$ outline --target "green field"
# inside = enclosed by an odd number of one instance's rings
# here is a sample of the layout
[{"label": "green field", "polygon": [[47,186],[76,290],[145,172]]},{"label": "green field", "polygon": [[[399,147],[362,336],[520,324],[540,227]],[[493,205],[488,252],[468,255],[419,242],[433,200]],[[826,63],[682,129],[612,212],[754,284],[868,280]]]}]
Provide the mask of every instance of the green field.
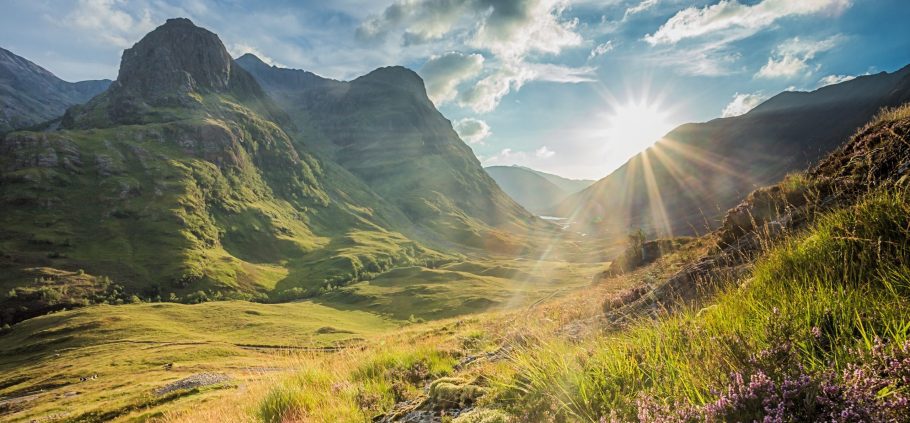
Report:
[{"label": "green field", "polygon": [[[413,267],[395,269],[317,299],[269,305],[244,301],[220,301],[191,305],[172,303],[151,303],[91,306],[29,319],[0,336],[0,380],[0,412],[7,421],[29,421],[33,419],[80,421],[144,418],[165,412],[192,408],[193,404],[298,369],[306,357],[339,354],[331,351],[374,345],[376,339],[423,320],[434,320],[488,311],[508,310],[589,285],[593,275],[605,267],[605,263],[576,263],[517,260],[486,260],[451,263],[436,269]],[[154,391],[171,382],[202,373],[226,374],[231,378],[228,383],[158,395]]]}]

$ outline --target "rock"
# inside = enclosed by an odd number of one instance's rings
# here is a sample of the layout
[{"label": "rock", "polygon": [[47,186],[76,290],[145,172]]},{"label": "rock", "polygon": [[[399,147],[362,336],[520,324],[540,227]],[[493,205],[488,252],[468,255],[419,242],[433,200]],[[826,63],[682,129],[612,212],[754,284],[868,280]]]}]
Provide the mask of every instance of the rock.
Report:
[{"label": "rock", "polygon": [[[85,128],[123,124],[136,124],[147,123],[153,107],[197,108],[201,106],[200,94],[215,93],[231,93],[239,99],[265,98],[265,94],[249,73],[235,63],[217,35],[192,23],[188,18],[171,19],[148,34],[132,47],[124,51],[117,80],[112,83],[109,90],[93,99],[86,105],[69,109],[61,122],[64,128]],[[161,116],[169,120],[167,112]]]},{"label": "rock", "polygon": [[179,390],[191,389],[221,384],[231,380],[227,375],[214,373],[200,373],[168,384],[155,390],[155,394],[160,396]]},{"label": "rock", "polygon": [[427,397],[422,400],[412,400],[396,404],[391,412],[374,418],[373,422],[384,423],[400,422],[405,423],[440,423],[462,415],[471,411],[473,405],[479,397],[486,393],[486,388],[480,387],[461,378],[453,377],[444,377],[434,381],[429,385]]},{"label": "rock", "polygon": [[450,377],[436,380],[429,386],[428,406],[437,410],[444,410],[456,408],[463,408],[474,403],[478,398],[486,393],[486,389],[469,383],[463,379],[459,378]]}]

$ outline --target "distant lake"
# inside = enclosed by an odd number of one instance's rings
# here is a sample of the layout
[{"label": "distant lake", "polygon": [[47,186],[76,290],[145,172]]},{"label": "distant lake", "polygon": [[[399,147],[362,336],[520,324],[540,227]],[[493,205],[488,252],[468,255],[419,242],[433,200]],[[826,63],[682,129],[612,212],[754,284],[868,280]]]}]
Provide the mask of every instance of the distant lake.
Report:
[{"label": "distant lake", "polygon": [[568,219],[566,218],[550,216],[538,216],[542,219],[550,221],[564,221]]}]

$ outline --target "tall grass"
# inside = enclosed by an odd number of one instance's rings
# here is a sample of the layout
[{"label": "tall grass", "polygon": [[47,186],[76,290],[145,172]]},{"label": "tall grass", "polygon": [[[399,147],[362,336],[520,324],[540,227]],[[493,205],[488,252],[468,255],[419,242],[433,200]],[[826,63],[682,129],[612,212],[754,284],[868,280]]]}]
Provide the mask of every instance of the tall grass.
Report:
[{"label": "tall grass", "polygon": [[528,346],[518,347],[510,370],[498,375],[497,401],[523,419],[538,421],[597,421],[604,416],[624,420],[649,419],[643,412],[643,400],[679,408],[703,406],[716,400],[724,388],[744,376],[761,374],[778,381],[797,375],[816,375],[826,371],[838,374],[876,346],[876,339],[885,339],[896,345],[906,342],[910,326],[910,195],[905,189],[874,193],[851,207],[824,215],[807,231],[789,236],[758,261],[746,282],[723,289],[710,306],[700,310],[688,309],[663,319],[642,321],[628,331],[613,335],[601,335],[580,344],[545,336]]},{"label": "tall grass", "polygon": [[259,402],[257,415],[261,421],[272,423],[291,421],[345,422],[369,421],[372,417],[390,409],[396,403],[417,398],[423,390],[424,386],[432,380],[452,373],[456,360],[449,352],[427,345],[410,345],[402,344],[371,351],[367,354],[362,352],[344,353],[340,356],[328,357],[323,361],[307,360],[307,367],[272,386]]}]

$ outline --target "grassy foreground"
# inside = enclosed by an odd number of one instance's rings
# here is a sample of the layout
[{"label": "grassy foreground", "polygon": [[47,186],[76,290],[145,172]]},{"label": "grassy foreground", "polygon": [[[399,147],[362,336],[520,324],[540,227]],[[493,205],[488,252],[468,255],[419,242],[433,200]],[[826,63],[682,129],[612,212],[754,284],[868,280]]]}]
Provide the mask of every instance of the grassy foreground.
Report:
[{"label": "grassy foreground", "polygon": [[[397,334],[431,332],[440,327],[438,323],[417,323],[476,313],[513,309],[590,284],[591,277],[605,264],[517,260],[477,260],[454,263],[435,269],[415,267],[390,271],[372,280],[347,287],[345,292],[312,300],[278,304],[265,304],[242,301],[218,301],[199,304],[155,303],[89,306],[30,319],[0,333],[0,421],[74,421],[143,420],[219,409],[211,403],[245,404],[268,386],[279,385],[299,368],[318,369],[313,363],[326,362],[324,373],[308,375],[321,384],[343,367],[339,362],[379,357],[390,347],[387,357],[395,357],[394,348],[410,349],[413,342],[401,342]],[[431,357],[435,362],[429,374],[436,376],[451,372],[454,356],[429,344],[427,349],[409,352],[412,362]],[[203,375],[215,375],[225,381],[160,393],[166,386]],[[390,406],[391,397],[379,395],[389,386],[377,383],[374,411]],[[223,414],[217,421],[231,421],[246,418]],[[435,338],[421,336],[417,337],[430,343]],[[259,415],[243,410],[241,416]],[[332,388],[323,392],[334,397]]]}]

